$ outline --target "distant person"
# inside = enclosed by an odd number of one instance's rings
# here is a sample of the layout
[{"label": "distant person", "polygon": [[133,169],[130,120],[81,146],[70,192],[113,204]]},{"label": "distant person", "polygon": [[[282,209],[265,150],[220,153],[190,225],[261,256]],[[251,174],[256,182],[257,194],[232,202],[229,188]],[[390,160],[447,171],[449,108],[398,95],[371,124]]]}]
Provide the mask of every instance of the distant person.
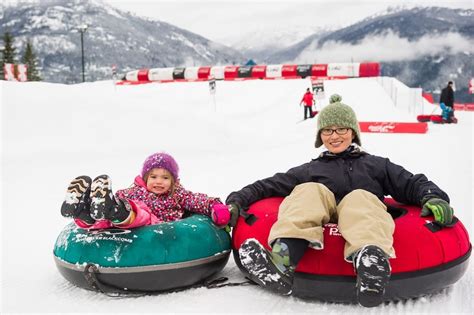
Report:
[{"label": "distant person", "polygon": [[454,104],[454,97],[453,82],[451,81],[449,81],[446,87],[442,89],[442,91],[440,97],[440,104],[443,103],[447,106],[453,108]]},{"label": "distant person", "polygon": [[442,110],[442,114],[443,122],[450,123],[454,122],[454,97],[453,82],[449,81],[447,86],[444,88],[442,90],[439,103]]},{"label": "distant person", "polygon": [[65,217],[72,217],[77,226],[86,229],[99,229],[115,227],[124,228],[130,228],[180,220],[187,211],[209,216],[217,226],[222,227],[227,225],[231,217],[228,207],[217,198],[210,197],[201,193],[194,193],[185,189],[180,183],[178,175],[179,169],[178,165],[172,156],[166,153],[155,153],[147,158],[144,162],[140,175],[136,176],[134,183],[130,188],[119,190],[113,195],[110,178],[106,175],[97,176],[93,182],[89,176],[80,176],[74,179],[68,187],[66,197],[61,208],[61,214]]},{"label": "distant person", "polygon": [[314,105],[314,100],[313,95],[308,87],[303,97],[300,102],[300,107],[303,103],[304,105],[304,121],[305,119],[314,117],[314,114],[312,110],[312,106]]},{"label": "distant person", "polygon": [[367,307],[379,305],[384,299],[385,288],[390,279],[391,271],[389,259],[396,257],[393,245],[394,221],[383,202],[385,196],[390,195],[398,202],[422,206],[421,216],[434,215],[434,221],[441,225],[451,225],[455,220],[448,195],[423,174],[413,174],[401,166],[391,162],[388,158],[372,155],[362,150],[359,125],[355,114],[351,107],[342,103],[340,95],[332,95],[328,105],[318,115],[315,147],[323,146],[328,150],[321,153],[318,158],[284,172],[258,181],[230,194],[226,201],[230,208],[245,209],[258,200],[274,196],[285,196],[280,206],[277,220],[272,227],[268,239],[269,251],[254,238],[246,240],[239,249],[240,259],[250,278],[264,288],[283,295],[291,294],[294,273],[297,265],[308,247],[324,250],[323,225],[329,222],[337,223],[341,234],[345,240],[344,257],[347,262],[352,264],[358,279],[354,285],[359,303]]}]

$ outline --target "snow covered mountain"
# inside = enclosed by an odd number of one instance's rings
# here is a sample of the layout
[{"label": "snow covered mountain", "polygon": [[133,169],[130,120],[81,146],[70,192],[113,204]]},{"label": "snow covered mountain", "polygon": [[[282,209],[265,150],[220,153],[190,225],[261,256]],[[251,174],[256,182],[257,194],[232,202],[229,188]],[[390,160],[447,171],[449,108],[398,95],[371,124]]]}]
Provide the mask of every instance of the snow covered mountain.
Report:
[{"label": "snow covered mountain", "polygon": [[4,7],[0,12],[0,30],[12,32],[17,50],[21,54],[25,47],[26,39],[30,39],[38,58],[43,79],[50,82],[73,83],[81,81],[81,37],[78,27],[87,23],[88,28],[84,34],[84,51],[86,67],[86,80],[90,81],[110,78],[112,65],[117,65],[119,73],[144,67],[190,66],[197,65],[241,63],[245,59],[239,52],[198,35],[163,22],[146,19],[118,10],[99,0],[50,0],[46,1],[24,2]]},{"label": "snow covered mountain", "polygon": [[457,99],[466,101],[473,100],[467,93],[467,87],[469,80],[473,76],[474,34],[474,10],[451,9],[436,7],[393,10],[367,18],[360,22],[324,35],[316,33],[308,37],[296,44],[278,51],[267,57],[265,61],[269,63],[280,63],[285,62],[302,63],[348,62],[377,61],[382,63],[383,74],[396,77],[408,85],[414,87],[420,86],[429,91],[435,91],[445,86],[448,80],[454,80],[458,89]]},{"label": "snow covered mountain", "polygon": [[282,25],[278,28],[261,25],[250,32],[231,35],[220,39],[218,41],[241,51],[250,58],[258,60],[267,60],[268,56],[272,55],[275,51],[279,51],[287,47],[295,45],[309,36],[316,34],[321,37],[329,32],[328,29],[315,26],[310,28],[306,25]]}]

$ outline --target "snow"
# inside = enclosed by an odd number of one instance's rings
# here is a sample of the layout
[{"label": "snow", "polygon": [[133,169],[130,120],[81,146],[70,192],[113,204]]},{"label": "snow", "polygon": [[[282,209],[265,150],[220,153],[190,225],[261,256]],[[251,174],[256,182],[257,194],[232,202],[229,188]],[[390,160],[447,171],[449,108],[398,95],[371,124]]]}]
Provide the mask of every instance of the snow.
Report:
[{"label": "snow", "polygon": [[[314,148],[315,120],[296,123],[303,117],[303,109],[298,105],[303,93],[310,84],[309,80],[259,80],[238,82],[218,82],[215,96],[210,95],[207,82],[154,84],[135,86],[115,86],[109,81],[68,85],[35,82],[21,83],[0,81],[2,158],[1,188],[1,313],[141,313],[145,312],[184,313],[324,313],[331,314],[363,312],[367,314],[394,313],[470,314],[474,312],[472,289],[474,284],[472,263],[463,278],[451,287],[437,294],[403,302],[393,302],[373,309],[280,296],[267,292],[256,286],[225,287],[218,289],[197,288],[175,293],[118,299],[74,287],[58,273],[51,253],[56,239],[69,220],[60,216],[60,209],[69,181],[79,175],[110,175],[115,189],[128,187],[138,173],[145,158],[156,151],[170,152],[180,164],[182,184],[188,189],[225,199],[228,194],[254,181],[308,161],[320,152]],[[362,146],[371,153],[384,156],[414,172],[423,172],[449,194],[456,214],[472,235],[473,221],[473,113],[457,111],[458,125],[429,125],[428,134],[362,134]],[[415,121],[414,115],[395,107],[382,87],[373,79],[353,79],[326,82],[326,100],[318,103],[319,109],[335,91],[343,97],[343,102],[353,106],[361,120],[392,121]],[[244,278],[231,257],[221,275],[240,283]]]}]

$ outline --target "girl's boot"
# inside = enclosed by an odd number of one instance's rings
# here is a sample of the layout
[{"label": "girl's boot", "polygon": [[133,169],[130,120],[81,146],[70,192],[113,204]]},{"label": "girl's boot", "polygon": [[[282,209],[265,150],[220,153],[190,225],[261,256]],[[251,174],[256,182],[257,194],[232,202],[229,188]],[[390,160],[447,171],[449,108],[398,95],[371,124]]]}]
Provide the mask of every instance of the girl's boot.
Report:
[{"label": "girl's boot", "polygon": [[108,175],[100,175],[93,180],[91,184],[91,198],[90,209],[91,217],[97,220],[107,220],[107,215],[116,204],[111,185],[111,181]]},{"label": "girl's boot", "polygon": [[111,211],[107,214],[106,218],[111,221],[114,225],[118,225],[131,224],[135,217],[135,214],[129,202],[125,199],[119,199],[117,200],[117,204],[116,206],[111,208]]},{"label": "girl's boot", "polygon": [[61,215],[65,217],[77,217],[85,208],[89,208],[90,201],[89,197],[91,189],[91,178],[87,176],[80,176],[73,179],[69,185],[66,194],[65,199],[61,207]]}]

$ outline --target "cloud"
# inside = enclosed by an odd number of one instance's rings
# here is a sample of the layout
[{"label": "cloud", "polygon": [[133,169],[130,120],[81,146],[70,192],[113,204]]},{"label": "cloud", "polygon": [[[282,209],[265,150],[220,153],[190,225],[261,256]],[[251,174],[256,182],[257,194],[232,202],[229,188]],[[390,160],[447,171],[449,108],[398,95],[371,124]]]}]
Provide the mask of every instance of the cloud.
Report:
[{"label": "cloud", "polygon": [[355,45],[331,41],[326,43],[319,48],[316,41],[296,58],[295,62],[300,63],[317,63],[340,62],[356,62],[371,61],[382,62],[405,61],[416,59],[425,56],[431,56],[439,54],[452,54],[465,52],[470,53],[474,53],[474,41],[462,36],[457,33],[449,33],[426,35],[415,41],[410,41],[405,38],[400,38],[399,35],[393,32],[389,32],[385,34],[367,37],[361,42]]}]

